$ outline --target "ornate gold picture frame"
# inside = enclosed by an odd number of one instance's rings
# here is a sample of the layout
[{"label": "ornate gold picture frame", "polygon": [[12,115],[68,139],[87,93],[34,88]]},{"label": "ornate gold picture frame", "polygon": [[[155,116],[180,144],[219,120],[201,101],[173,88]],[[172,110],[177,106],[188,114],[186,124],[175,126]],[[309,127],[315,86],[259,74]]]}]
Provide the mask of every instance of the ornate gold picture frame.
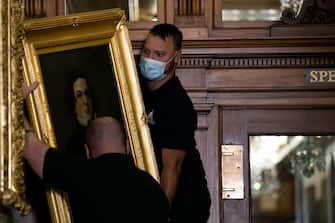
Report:
[{"label": "ornate gold picture frame", "polygon": [[23,176],[23,165],[22,152],[24,133],[22,115],[22,106],[23,98],[21,85],[22,85],[22,72],[21,58],[23,54],[21,39],[23,31],[22,27],[23,19],[23,2],[19,0],[1,0],[0,5],[0,70],[0,201],[1,205],[8,207],[16,207],[22,214],[26,214],[30,211],[30,207],[25,200],[25,188]]},{"label": "ornate gold picture frame", "polygon": [[[121,116],[125,128],[136,165],[140,168],[150,173],[155,179],[159,179],[154,153],[142,98],[133,54],[126,24],[124,12],[118,9],[106,10],[74,14],[67,16],[28,20],[24,22],[25,35],[23,41],[25,57],[23,61],[25,83],[29,85],[35,81],[39,81],[40,85],[28,98],[28,109],[31,121],[40,138],[54,148],[65,148],[68,140],[71,136],[71,123],[70,119],[73,115],[67,101],[70,97],[67,88],[70,74],[78,71],[86,73],[91,84],[90,88],[95,91],[93,99],[97,102],[95,108],[97,115],[104,115]],[[54,190],[49,190],[47,195],[53,223],[71,222],[71,215],[68,203],[63,194]]]}]

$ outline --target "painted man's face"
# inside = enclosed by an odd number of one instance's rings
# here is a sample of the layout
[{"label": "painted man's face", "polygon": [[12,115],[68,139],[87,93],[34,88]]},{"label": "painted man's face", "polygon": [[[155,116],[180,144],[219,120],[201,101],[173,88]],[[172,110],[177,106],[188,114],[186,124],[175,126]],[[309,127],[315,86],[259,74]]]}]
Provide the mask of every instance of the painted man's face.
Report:
[{"label": "painted man's face", "polygon": [[75,109],[74,113],[76,114],[77,118],[78,121],[81,125],[86,126],[88,125],[88,121],[92,119],[93,112],[92,101],[92,100],[88,93],[88,87],[86,79],[82,78],[78,78],[74,81],[73,86],[73,91],[75,98]]}]

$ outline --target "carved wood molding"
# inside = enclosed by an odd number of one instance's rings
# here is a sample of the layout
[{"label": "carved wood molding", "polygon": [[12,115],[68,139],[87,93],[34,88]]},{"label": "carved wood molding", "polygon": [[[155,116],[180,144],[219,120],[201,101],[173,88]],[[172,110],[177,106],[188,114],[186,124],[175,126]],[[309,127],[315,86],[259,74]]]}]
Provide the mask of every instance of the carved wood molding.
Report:
[{"label": "carved wood molding", "polygon": [[218,58],[217,56],[213,57],[200,57],[197,55],[189,56],[185,57],[185,55],[181,60],[179,64],[179,68],[205,68],[209,69],[222,68],[278,68],[278,67],[282,68],[287,67],[285,68],[293,67],[291,68],[302,67],[334,67],[335,61],[335,55],[325,55],[291,56],[274,56],[272,55],[268,56],[242,57],[230,57],[232,56],[222,57]]},{"label": "carved wood molding", "polygon": [[207,115],[212,110],[215,105],[216,104],[205,101],[200,101],[202,102],[195,100],[197,99],[192,99],[194,100],[193,104],[195,109],[199,114],[203,114]]},{"label": "carved wood molding", "polygon": [[176,15],[181,16],[199,16],[204,15],[204,0],[176,0],[175,2],[176,8],[175,6],[176,14]]},{"label": "carved wood molding", "polygon": [[46,3],[42,0],[24,0],[25,12],[25,17],[28,18],[38,18],[45,17],[47,13],[46,10]]},{"label": "carved wood molding", "polygon": [[65,7],[65,1],[61,0],[24,0],[24,6],[25,10],[24,11],[25,17],[26,19],[37,18],[47,17],[60,15],[64,15],[65,11],[64,9]]},{"label": "carved wood molding", "polygon": [[301,1],[295,0],[291,0],[287,8],[283,10],[281,20],[283,22],[286,24],[308,24],[312,23],[317,24],[324,24],[335,23],[335,2],[332,0],[305,0]]},{"label": "carved wood molding", "polygon": [[[210,55],[212,50],[216,50],[220,48],[240,48],[253,47],[251,48],[260,47],[312,47],[324,47],[328,48],[330,47],[335,47],[335,38],[332,36],[327,37],[319,36],[321,37],[295,38],[280,38],[258,39],[247,38],[243,39],[217,39],[195,40],[183,40],[183,50],[205,49]],[[134,49],[142,49],[143,47],[144,41],[132,41],[132,45]],[[329,25],[325,25],[327,26],[323,29],[327,29]]]}]

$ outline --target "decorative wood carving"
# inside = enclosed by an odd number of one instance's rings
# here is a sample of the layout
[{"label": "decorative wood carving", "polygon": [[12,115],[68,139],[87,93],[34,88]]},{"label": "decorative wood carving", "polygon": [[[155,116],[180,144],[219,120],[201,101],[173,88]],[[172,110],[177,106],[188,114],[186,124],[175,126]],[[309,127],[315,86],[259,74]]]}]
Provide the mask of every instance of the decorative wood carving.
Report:
[{"label": "decorative wood carving", "polygon": [[315,55],[301,56],[303,55],[295,56],[283,56],[281,57],[272,55],[266,56],[265,55],[252,57],[241,57],[231,56],[227,55],[226,57],[217,58],[217,56],[213,57],[210,56],[206,57],[202,57],[195,55],[190,56],[183,56],[179,64],[179,68],[206,68],[210,69],[217,68],[265,68],[304,67],[333,67],[335,63],[335,55],[329,55],[323,56]]},{"label": "decorative wood carving", "polygon": [[180,16],[199,16],[204,15],[204,1],[202,0],[176,0],[176,14]]},{"label": "decorative wood carving", "polygon": [[304,0],[300,1],[296,0],[291,0],[288,7],[283,10],[281,20],[283,22],[286,24],[308,24],[312,23],[319,24],[324,24],[335,23],[335,1],[331,0]]},{"label": "decorative wood carving", "polygon": [[45,17],[46,15],[46,5],[44,2],[44,0],[24,0],[25,10],[25,17],[28,18],[36,18]]},{"label": "decorative wood carving", "polygon": [[25,13],[25,17],[26,19],[35,18],[47,17],[51,16],[64,15],[65,11],[64,9],[65,5],[65,1],[63,0],[24,0]]}]

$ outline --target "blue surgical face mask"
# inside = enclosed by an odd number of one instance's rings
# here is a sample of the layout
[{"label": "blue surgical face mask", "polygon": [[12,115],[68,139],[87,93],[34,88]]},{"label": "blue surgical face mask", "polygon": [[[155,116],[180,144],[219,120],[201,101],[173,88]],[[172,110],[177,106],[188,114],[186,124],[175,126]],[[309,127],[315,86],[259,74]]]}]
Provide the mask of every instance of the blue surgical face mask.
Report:
[{"label": "blue surgical face mask", "polygon": [[165,69],[166,65],[170,60],[168,62],[164,62],[156,60],[151,59],[146,57],[141,56],[139,64],[140,71],[142,75],[143,76],[148,80],[152,81],[159,80],[163,79],[166,75],[165,73]]}]

